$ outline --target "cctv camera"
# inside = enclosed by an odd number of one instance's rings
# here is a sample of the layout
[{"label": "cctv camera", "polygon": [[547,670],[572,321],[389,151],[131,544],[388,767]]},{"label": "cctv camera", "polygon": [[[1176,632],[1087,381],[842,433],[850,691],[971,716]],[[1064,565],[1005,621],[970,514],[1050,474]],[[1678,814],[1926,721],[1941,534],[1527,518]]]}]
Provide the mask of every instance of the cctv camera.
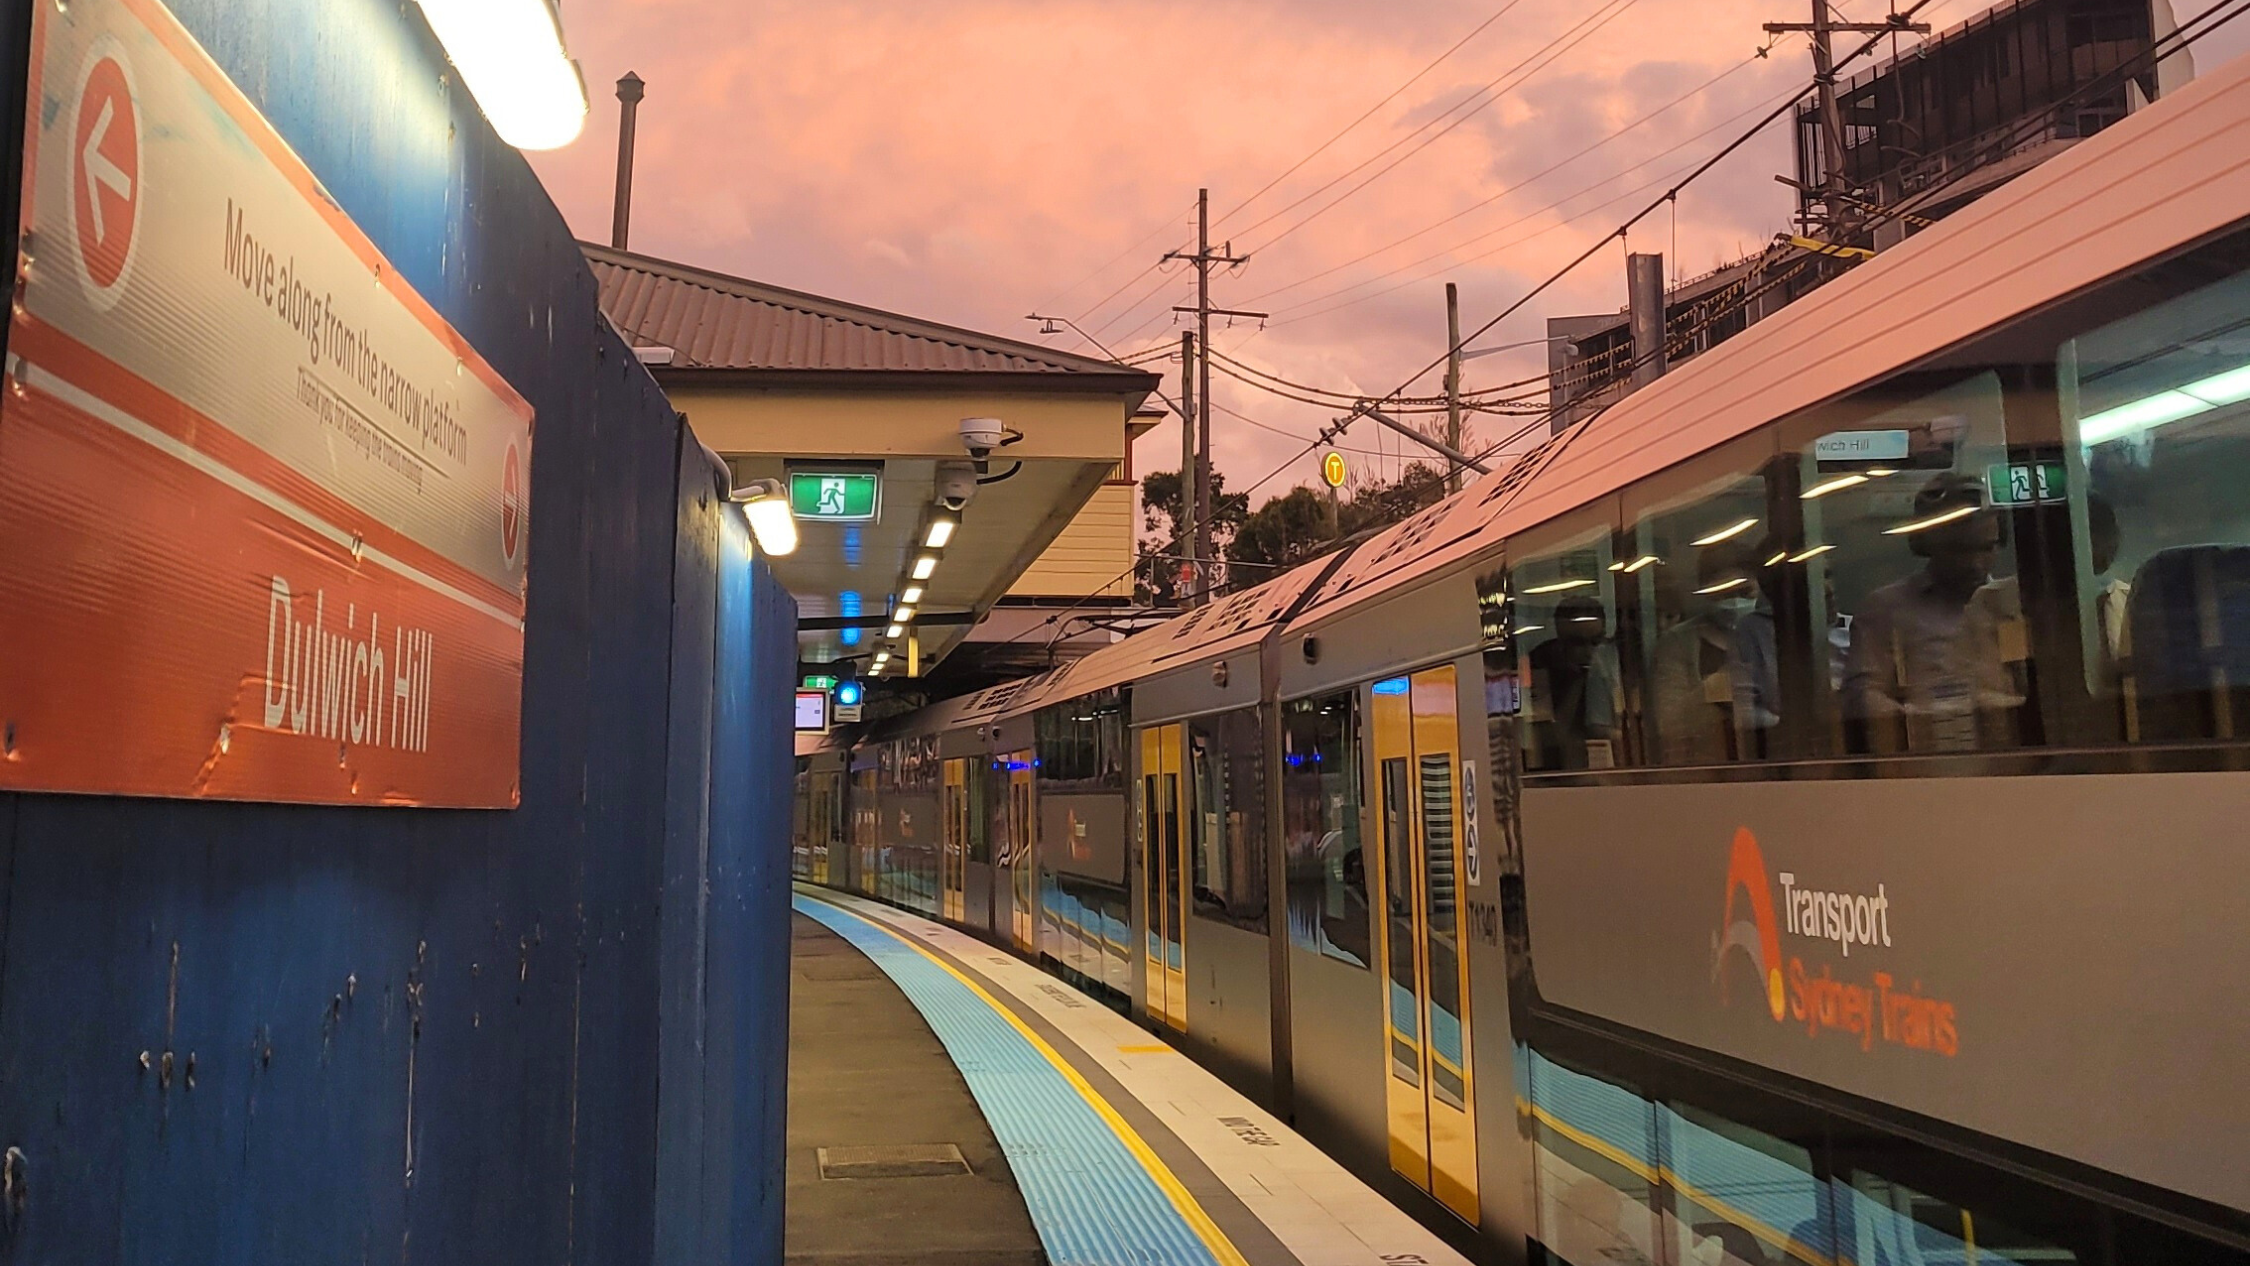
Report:
[{"label": "cctv camera", "polygon": [[999,419],[987,417],[963,418],[960,423],[960,432],[964,445],[972,455],[982,457],[1003,443],[1007,434],[1005,426]]},{"label": "cctv camera", "polygon": [[948,462],[937,465],[935,480],[935,499],[948,510],[957,513],[964,509],[975,495],[978,486],[976,470],[971,464],[962,462]]}]

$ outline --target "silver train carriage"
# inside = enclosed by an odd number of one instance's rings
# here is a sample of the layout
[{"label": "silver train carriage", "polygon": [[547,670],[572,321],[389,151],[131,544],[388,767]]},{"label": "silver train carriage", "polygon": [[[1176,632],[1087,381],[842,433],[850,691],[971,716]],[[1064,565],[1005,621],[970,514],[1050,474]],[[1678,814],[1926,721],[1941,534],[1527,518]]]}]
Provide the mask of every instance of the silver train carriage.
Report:
[{"label": "silver train carriage", "polygon": [[925,912],[1035,957],[1171,1038],[1483,1260],[1724,1266],[2250,1261],[2250,869],[2242,860],[2250,787],[2250,58],[2100,134],[1427,511],[1365,542],[1044,675],[909,716],[804,762],[798,873]]}]

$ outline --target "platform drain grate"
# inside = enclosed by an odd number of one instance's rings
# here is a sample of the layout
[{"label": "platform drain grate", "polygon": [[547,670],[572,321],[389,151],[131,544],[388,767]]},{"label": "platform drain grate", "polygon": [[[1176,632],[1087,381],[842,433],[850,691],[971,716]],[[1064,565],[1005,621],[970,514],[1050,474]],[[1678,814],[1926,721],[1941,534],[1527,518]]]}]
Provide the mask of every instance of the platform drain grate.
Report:
[{"label": "platform drain grate", "polygon": [[823,1180],[855,1180],[955,1175],[972,1172],[956,1144],[926,1144],[921,1145],[826,1147],[817,1149],[820,1175]]}]

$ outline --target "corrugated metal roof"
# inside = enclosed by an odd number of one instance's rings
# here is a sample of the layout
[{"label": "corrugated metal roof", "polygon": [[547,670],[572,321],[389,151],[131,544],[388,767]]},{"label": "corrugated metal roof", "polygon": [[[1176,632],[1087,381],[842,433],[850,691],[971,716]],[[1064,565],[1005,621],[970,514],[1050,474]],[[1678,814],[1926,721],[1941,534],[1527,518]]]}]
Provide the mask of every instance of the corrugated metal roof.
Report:
[{"label": "corrugated metal roof", "polygon": [[648,256],[581,243],[599,287],[601,308],[634,347],[672,347],[671,368],[835,372],[966,372],[1053,375],[1120,374],[1154,378],[1121,365],[712,272]]}]

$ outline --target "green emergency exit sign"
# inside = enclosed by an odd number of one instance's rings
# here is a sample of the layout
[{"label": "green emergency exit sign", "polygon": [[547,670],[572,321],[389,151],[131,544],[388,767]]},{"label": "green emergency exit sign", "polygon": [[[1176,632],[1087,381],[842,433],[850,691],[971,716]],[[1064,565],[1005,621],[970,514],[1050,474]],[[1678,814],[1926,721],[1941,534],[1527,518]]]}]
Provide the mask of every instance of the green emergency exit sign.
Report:
[{"label": "green emergency exit sign", "polygon": [[873,472],[790,472],[791,506],[796,518],[836,522],[868,521],[876,518],[879,505],[880,476]]},{"label": "green emergency exit sign", "polygon": [[2065,468],[2059,461],[1990,466],[1987,471],[1988,485],[1993,503],[1997,505],[2014,506],[2056,502],[2064,499]]}]

